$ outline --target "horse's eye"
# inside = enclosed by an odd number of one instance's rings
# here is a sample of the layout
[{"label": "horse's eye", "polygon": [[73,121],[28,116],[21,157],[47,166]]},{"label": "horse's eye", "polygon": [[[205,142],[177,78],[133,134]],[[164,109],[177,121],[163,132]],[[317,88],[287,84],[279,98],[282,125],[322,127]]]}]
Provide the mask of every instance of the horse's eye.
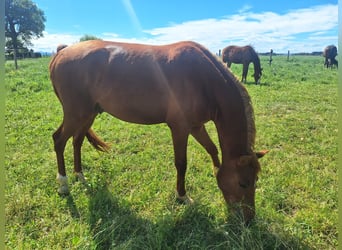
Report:
[{"label": "horse's eye", "polygon": [[242,188],[246,189],[248,186],[248,184],[239,182],[239,186]]}]

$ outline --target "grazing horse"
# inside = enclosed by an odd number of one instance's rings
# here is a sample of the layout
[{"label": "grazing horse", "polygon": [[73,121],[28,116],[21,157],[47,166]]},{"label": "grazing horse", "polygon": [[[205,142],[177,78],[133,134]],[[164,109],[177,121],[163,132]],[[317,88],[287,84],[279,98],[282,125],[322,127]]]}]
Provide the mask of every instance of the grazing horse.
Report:
[{"label": "grazing horse", "polygon": [[330,67],[332,68],[335,64],[338,69],[338,62],[335,58],[337,55],[337,50],[336,46],[332,45],[330,45],[326,47],[323,52],[323,56],[325,57],[324,67],[325,65],[328,69]]},{"label": "grazing horse", "polygon": [[243,64],[242,82],[246,82],[249,64],[253,61],[254,67],[254,75],[255,83],[258,84],[262,75],[262,69],[260,65],[260,60],[257,54],[251,45],[241,47],[232,45],[227,47],[223,49],[222,54],[222,59],[224,63],[227,63],[227,66],[230,67],[232,63],[241,64]]},{"label": "grazing horse", "polygon": [[[233,205],[233,211],[242,211],[246,222],[254,218],[255,196],[255,185],[260,167],[258,159],[268,151],[254,152],[255,130],[254,116],[250,98],[245,88],[207,49],[194,42],[182,42],[161,46],[121,43],[94,40],[79,43],[60,49],[50,62],[50,76],[54,90],[62,105],[64,115],[63,122],[53,135],[58,167],[57,180],[60,184],[59,193],[64,194],[69,193],[64,158],[64,150],[68,139],[73,136],[74,171],[80,180],[85,182],[81,166],[81,147],[85,136],[95,148],[105,151],[109,147],[96,136],[91,127],[96,116],[102,112],[106,112],[124,121],[142,124],[166,123],[171,131],[174,150],[174,159],[177,172],[177,197],[186,203],[192,203],[185,190],[185,177],[187,166],[187,141],[190,134],[204,147],[211,157],[216,173],[217,183],[228,205]],[[210,120],[214,122],[217,129],[222,156],[222,165],[218,157],[218,151],[203,125]]]}]

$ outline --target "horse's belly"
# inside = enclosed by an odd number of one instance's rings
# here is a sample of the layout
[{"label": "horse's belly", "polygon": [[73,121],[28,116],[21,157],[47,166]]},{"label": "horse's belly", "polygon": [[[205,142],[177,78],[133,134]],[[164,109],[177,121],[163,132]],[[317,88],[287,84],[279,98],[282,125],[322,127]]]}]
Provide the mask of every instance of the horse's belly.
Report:
[{"label": "horse's belly", "polygon": [[196,95],[185,94],[181,96],[177,95],[171,95],[158,91],[154,91],[150,89],[149,91],[136,91],[135,93],[129,92],[125,92],[120,94],[114,93],[103,99],[98,103],[101,109],[119,119],[129,122],[141,124],[174,123],[185,122],[190,126],[203,123],[210,119],[210,112],[205,102],[201,102],[195,97]]},{"label": "horse's belly", "polygon": [[148,98],[140,97],[136,95],[129,96],[123,96],[111,97],[110,99],[99,102],[100,107],[103,111],[108,113],[119,119],[129,122],[143,124],[154,124],[166,122],[165,121],[167,110],[166,104],[162,102],[156,98],[152,96]]},{"label": "horse's belly", "polygon": [[108,110],[104,109],[104,111],[108,113],[121,120],[128,122],[140,124],[156,124],[165,122],[165,117],[162,113],[158,112],[153,112],[153,110],[143,110],[137,109],[130,107],[116,107],[118,108],[113,108]]}]

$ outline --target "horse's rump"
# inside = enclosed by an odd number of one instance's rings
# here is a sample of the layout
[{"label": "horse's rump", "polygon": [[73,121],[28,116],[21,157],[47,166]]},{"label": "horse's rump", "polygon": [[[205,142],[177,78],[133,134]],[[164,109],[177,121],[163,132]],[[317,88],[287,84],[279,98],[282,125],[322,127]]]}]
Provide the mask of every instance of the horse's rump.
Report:
[{"label": "horse's rump", "polygon": [[326,47],[323,52],[323,56],[329,58],[329,59],[334,58],[337,56],[337,47],[333,45],[330,45]]}]

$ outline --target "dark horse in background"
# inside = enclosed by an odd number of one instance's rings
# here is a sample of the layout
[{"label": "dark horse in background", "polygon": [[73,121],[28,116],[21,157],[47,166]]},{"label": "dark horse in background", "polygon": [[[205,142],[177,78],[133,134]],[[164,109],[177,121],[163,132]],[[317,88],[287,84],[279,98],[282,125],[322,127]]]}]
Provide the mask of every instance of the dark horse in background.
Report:
[{"label": "dark horse in background", "polygon": [[[250,98],[245,88],[224,65],[220,62],[205,47],[193,42],[182,42],[161,46],[121,43],[92,40],[66,47],[60,46],[59,50],[50,63],[50,76],[54,90],[62,105],[64,115],[62,123],[53,135],[54,145],[57,158],[58,170],[57,179],[60,185],[59,192],[65,194],[69,193],[64,158],[64,149],[69,138],[73,136],[74,172],[81,181],[85,181],[81,165],[81,147],[85,136],[96,149],[107,150],[108,146],[96,136],[91,127],[96,116],[102,112],[106,112],[124,121],[142,124],[166,123],[171,131],[177,175],[177,197],[188,204],[192,202],[185,191],[185,177],[187,166],[187,150],[188,138],[190,134],[204,147],[211,157],[215,169],[217,182],[228,205],[232,205],[233,210],[242,210],[246,223],[253,218],[255,213],[255,186],[260,168],[258,160],[266,151],[254,152],[255,128],[253,110]],[[218,150],[206,131],[205,122],[213,121],[217,129],[221,152],[222,164],[218,157]]]},{"label": "dark horse in background", "polygon": [[242,79],[243,82],[246,82],[249,64],[252,62],[254,65],[254,75],[255,83],[258,84],[262,75],[262,69],[260,64],[260,60],[257,54],[253,48],[253,47],[248,45],[240,47],[241,46],[236,46],[232,45],[227,47],[223,49],[222,54],[222,59],[225,64],[226,62],[228,67],[231,67],[231,63],[242,64],[243,64],[243,68]]},{"label": "dark horse in background", "polygon": [[323,52],[323,56],[325,57],[324,67],[325,65],[328,69],[330,67],[332,68],[335,64],[338,69],[338,62],[335,58],[337,55],[337,49],[335,45],[330,45],[326,47]]}]

